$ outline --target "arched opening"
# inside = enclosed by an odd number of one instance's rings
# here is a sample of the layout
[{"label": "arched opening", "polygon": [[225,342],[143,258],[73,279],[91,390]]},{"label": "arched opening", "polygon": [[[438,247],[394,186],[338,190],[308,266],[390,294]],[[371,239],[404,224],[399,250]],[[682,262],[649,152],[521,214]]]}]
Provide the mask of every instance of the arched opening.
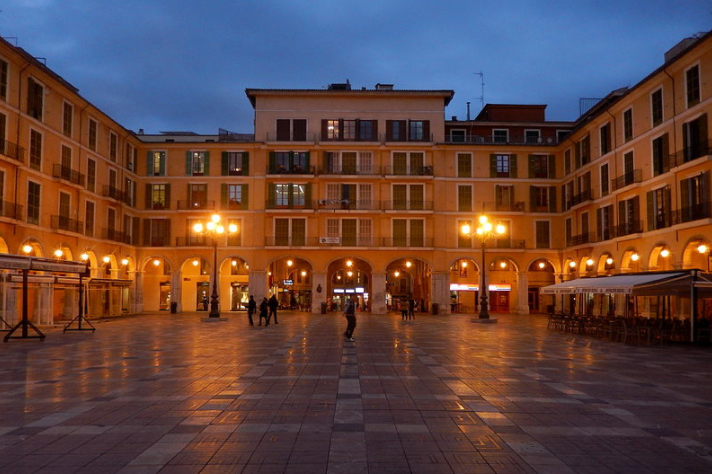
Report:
[{"label": "arched opening", "polygon": [[425,311],[429,307],[430,301],[430,291],[432,270],[429,264],[422,260],[415,258],[402,258],[392,261],[386,268],[386,305],[394,311],[399,311],[401,302],[413,299],[417,311]]},{"label": "arched opening", "polygon": [[311,307],[312,297],[312,292],[311,287],[313,279],[313,269],[311,263],[304,259],[295,257],[286,257],[275,261],[270,264],[268,273],[270,292],[277,297],[279,303],[279,307],[283,309],[302,309],[306,311]]},{"label": "arched opening", "polygon": [[357,296],[357,308],[361,311],[366,311],[370,310],[372,290],[371,281],[372,268],[370,264],[363,260],[355,258],[344,257],[330,263],[327,269],[327,291],[326,296],[327,308],[333,311],[341,311],[346,301],[352,295]]},{"label": "arched opening", "polygon": [[155,256],[147,258],[143,263],[143,286],[144,290],[143,295],[144,309],[150,311],[169,311],[171,303],[174,297],[174,292],[171,281],[172,270],[172,266],[168,260],[161,256]]},{"label": "arched opening", "polygon": [[540,295],[540,288],[555,284],[556,282],[553,263],[546,259],[542,258],[533,261],[529,266],[527,270],[528,292],[528,304],[530,313],[552,313],[555,309],[555,295]]},{"label": "arched opening", "polygon": [[479,299],[479,283],[481,280],[481,276],[478,264],[473,259],[467,258],[462,258],[455,261],[450,267],[450,307],[451,313],[475,313]]}]

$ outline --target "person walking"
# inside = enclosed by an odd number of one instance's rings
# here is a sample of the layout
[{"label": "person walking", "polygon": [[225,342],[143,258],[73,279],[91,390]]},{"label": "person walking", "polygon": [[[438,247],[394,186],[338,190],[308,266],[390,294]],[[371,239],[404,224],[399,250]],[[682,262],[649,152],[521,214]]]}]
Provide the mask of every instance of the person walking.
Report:
[{"label": "person walking", "polygon": [[408,303],[406,299],[402,298],[399,302],[399,308],[401,312],[402,320],[406,320],[408,315]]},{"label": "person walking", "polygon": [[344,315],[347,320],[347,327],[344,335],[347,341],[354,342],[353,334],[356,326],[356,305],[355,296],[351,296],[347,302],[344,308]]},{"label": "person walking", "polygon": [[413,298],[411,297],[408,301],[408,319],[415,319],[415,302]]},{"label": "person walking", "polygon": [[262,321],[264,318],[265,322],[265,326],[269,326],[268,311],[268,300],[265,296],[260,304],[259,311],[259,326],[262,326]]},{"label": "person walking", "polygon": [[277,314],[277,310],[279,305],[278,301],[275,295],[273,294],[269,300],[268,304],[269,310],[269,314],[267,318],[267,323],[268,325],[272,318],[273,315],[274,317],[274,324],[278,324]]},{"label": "person walking", "polygon": [[254,313],[256,312],[257,306],[253,295],[250,295],[248,303],[247,312],[249,323],[252,327],[254,325],[253,318]]}]

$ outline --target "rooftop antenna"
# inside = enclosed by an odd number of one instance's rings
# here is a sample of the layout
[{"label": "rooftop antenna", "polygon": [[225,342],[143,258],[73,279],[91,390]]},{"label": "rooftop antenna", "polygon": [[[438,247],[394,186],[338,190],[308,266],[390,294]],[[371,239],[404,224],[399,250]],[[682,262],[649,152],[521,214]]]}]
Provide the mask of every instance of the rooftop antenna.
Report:
[{"label": "rooftop antenna", "polygon": [[485,104],[484,89],[485,84],[484,79],[484,74],[481,70],[480,72],[475,72],[474,74],[480,77],[481,87],[481,95],[479,99],[481,103],[481,107],[483,110]]}]

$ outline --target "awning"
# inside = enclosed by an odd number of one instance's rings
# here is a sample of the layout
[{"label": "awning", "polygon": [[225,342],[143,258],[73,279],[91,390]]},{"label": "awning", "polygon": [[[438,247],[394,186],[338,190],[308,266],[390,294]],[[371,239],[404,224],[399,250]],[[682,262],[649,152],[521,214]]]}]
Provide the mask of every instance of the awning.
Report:
[{"label": "awning", "polygon": [[689,294],[692,277],[690,272],[655,272],[657,273],[634,274],[628,274],[588,278],[580,278],[540,288],[540,294],[626,294],[631,295],[658,294],[662,291],[668,292],[674,288],[676,292],[682,291]]}]

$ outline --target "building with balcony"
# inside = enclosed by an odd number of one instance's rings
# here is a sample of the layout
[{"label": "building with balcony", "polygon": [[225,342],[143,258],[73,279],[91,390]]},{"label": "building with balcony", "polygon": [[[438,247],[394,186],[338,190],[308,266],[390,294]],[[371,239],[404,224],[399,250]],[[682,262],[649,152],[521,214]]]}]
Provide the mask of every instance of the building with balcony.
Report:
[{"label": "building with balcony", "polygon": [[[322,89],[245,89],[254,111],[254,133],[203,135],[182,131],[149,134],[127,130],[80,95],[77,89],[20,48],[0,40],[0,198],[0,253],[88,261],[87,311],[90,317],[158,310],[202,311],[215,276],[223,312],[243,310],[250,293],[258,299],[274,292],[283,304],[312,312],[340,308],[346,296],[357,294],[361,308],[382,315],[401,298],[413,298],[426,312],[476,312],[481,270],[488,274],[491,311],[529,313],[584,305],[601,313],[618,313],[626,303],[613,298],[560,299],[540,294],[541,287],[583,276],[709,267],[712,220],[709,176],[712,166],[706,117],[712,108],[712,36],[704,35],[687,40],[667,53],[663,65],[634,86],[613,91],[574,122],[547,122],[544,105],[487,104],[474,119],[444,118],[454,90],[400,90],[387,83],[359,89],[336,83]],[[33,321],[44,325],[77,314],[77,276],[33,273],[30,302]],[[479,258],[482,241],[460,231],[483,213],[507,228],[507,233],[485,243],[485,262]],[[9,267],[2,270],[1,313],[6,322],[16,318],[19,301],[16,272]],[[208,221],[214,212],[238,231],[213,238],[193,231],[194,224]],[[649,297],[637,311],[654,315],[665,302]]]}]

